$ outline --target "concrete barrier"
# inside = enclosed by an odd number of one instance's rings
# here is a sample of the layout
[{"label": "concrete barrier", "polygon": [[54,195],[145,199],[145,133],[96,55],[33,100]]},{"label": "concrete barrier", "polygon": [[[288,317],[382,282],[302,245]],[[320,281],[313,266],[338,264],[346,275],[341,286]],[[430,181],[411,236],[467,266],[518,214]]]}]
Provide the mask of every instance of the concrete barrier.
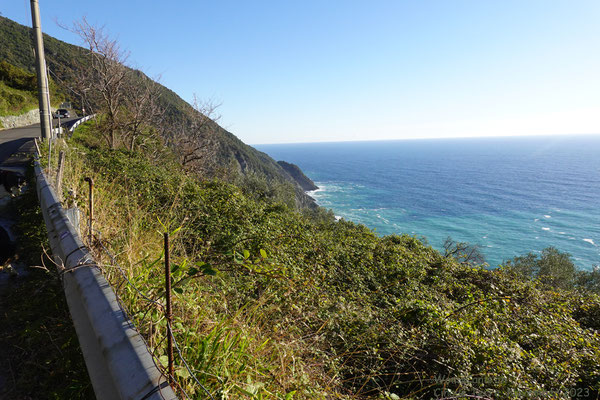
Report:
[{"label": "concrete barrier", "polygon": [[37,192],[47,229],[50,245],[55,262],[59,265],[63,278],[63,285],[70,313],[77,333],[88,371],[97,399],[102,400],[129,399],[133,400],[160,399],[168,400],[177,399],[174,392],[158,369],[142,338],[119,304],[114,291],[102,274],[95,261],[80,239],[76,231],[67,218],[57,197],[47,180],[37,161],[35,167]]}]

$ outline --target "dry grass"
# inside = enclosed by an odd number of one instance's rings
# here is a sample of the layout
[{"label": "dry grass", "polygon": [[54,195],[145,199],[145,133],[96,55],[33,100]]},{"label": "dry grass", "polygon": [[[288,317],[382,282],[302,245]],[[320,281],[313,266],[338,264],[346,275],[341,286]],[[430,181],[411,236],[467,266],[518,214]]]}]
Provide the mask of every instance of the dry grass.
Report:
[{"label": "dry grass", "polygon": [[[203,386],[216,398],[288,399],[297,398],[345,398],[334,391],[336,380],[328,377],[320,360],[305,358],[307,341],[295,333],[296,329],[274,328],[273,321],[281,318],[280,310],[271,305],[268,293],[252,303],[236,306],[229,303],[226,277],[216,276],[191,280],[179,293],[174,293],[174,335],[186,360],[201,385],[191,377],[181,361],[177,361],[176,376],[178,385],[194,398],[206,398]],[[166,351],[166,321],[159,306],[145,300],[137,291],[153,301],[164,303],[162,231],[179,227],[172,223],[167,227],[163,221],[181,221],[176,212],[181,206],[176,195],[170,204],[166,204],[160,215],[148,213],[140,204],[130,183],[122,179],[108,180],[102,171],[92,169],[88,164],[84,148],[67,144],[60,139],[53,146],[50,176],[54,177],[59,151],[65,151],[66,161],[63,177],[63,203],[65,207],[77,206],[81,211],[80,230],[84,238],[87,231],[88,189],[84,176],[94,179],[94,227],[97,231],[91,247],[110,281],[157,359],[164,364]],[[199,255],[182,244],[182,232],[173,235],[172,244],[173,264],[192,262]],[[122,269],[115,268],[113,261]]]}]

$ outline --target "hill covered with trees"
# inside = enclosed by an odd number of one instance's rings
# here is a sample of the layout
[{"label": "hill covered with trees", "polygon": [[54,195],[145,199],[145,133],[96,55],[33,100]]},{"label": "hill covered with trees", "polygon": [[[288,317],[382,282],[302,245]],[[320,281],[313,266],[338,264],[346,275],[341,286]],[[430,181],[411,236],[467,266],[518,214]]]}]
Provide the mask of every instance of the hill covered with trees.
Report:
[{"label": "hill covered with trees", "polygon": [[[111,132],[118,131],[131,149],[143,144],[144,136],[155,134],[174,150],[188,170],[208,176],[218,176],[231,182],[252,187],[263,187],[266,195],[285,196],[299,207],[315,207],[314,202],[306,195],[297,181],[269,156],[247,145],[216,123],[215,105],[195,101],[190,105],[172,91],[146,76],[143,72],[127,67],[127,52],[119,48],[118,44],[101,30],[82,21],[71,28],[79,33],[85,48],[69,44],[44,34],[46,59],[51,78],[69,101],[78,109],[85,108],[88,113],[100,112],[109,117],[99,129],[109,139]],[[34,63],[35,59],[31,43],[30,28],[0,16],[0,60],[31,73],[35,72]],[[97,89],[103,84],[108,92],[100,93]],[[106,93],[111,93],[110,101],[106,102]]]}]

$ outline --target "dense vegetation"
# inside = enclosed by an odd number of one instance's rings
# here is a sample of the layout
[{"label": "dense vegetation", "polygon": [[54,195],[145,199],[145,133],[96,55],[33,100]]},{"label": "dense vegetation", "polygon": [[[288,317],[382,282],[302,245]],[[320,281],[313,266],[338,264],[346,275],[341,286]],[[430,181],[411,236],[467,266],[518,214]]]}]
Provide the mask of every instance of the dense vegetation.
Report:
[{"label": "dense vegetation", "polygon": [[[444,255],[408,234],[380,237],[366,227],[336,218],[324,209],[299,207],[296,187],[291,187],[283,169],[267,156],[248,147],[216,124],[201,138],[207,142],[200,159],[202,168],[186,168],[170,135],[179,128],[189,131],[190,107],[171,92],[164,92],[169,125],[156,136],[156,126],[142,126],[143,134],[128,147],[125,140],[103,141],[101,131],[105,116],[81,128],[67,143],[56,143],[53,155],[61,148],[68,154],[63,196],[66,207],[76,203],[87,212],[85,175],[94,178],[96,190],[96,227],[101,231],[90,244],[157,358],[165,357],[165,322],[160,307],[143,299],[138,291],[158,302],[164,297],[162,266],[162,232],[171,232],[175,302],[175,336],[198,381],[191,377],[179,359],[176,372],[178,385],[196,398],[247,398],[389,398],[427,399],[432,398],[598,398],[600,387],[600,303],[594,272],[582,276],[570,270],[569,257],[555,250],[514,260],[492,271],[449,246]],[[81,53],[82,49],[59,42],[64,52],[55,52],[50,41],[47,50],[58,74],[82,67],[56,61],[68,51]],[[0,19],[0,29],[22,30],[17,24]],[[6,56],[15,66],[23,53],[16,50]],[[114,267],[115,260],[124,272]]]},{"label": "dense vegetation", "polygon": [[[13,115],[19,115],[30,110],[38,107],[37,90],[37,79],[36,75],[2,60],[0,63],[0,116]],[[50,89],[53,102],[59,101],[62,97],[58,92],[55,84],[50,80]]]},{"label": "dense vegetation", "polygon": [[[64,195],[84,206],[84,197],[72,193],[85,193],[84,175],[93,176],[97,187],[97,216],[104,242],[118,257],[128,276],[144,293],[156,299],[162,298],[162,230],[173,231],[176,334],[199,380],[217,398],[463,398],[597,398],[600,387],[600,297],[592,285],[563,285],[563,271],[570,268],[542,269],[554,256],[569,261],[569,257],[552,249],[527,259],[532,268],[523,268],[523,259],[515,259],[506,266],[492,270],[442,254],[408,235],[379,237],[362,225],[335,218],[323,210],[298,211],[280,201],[218,180],[206,180],[185,172],[170,151],[156,142],[156,149],[148,153],[106,149],[89,126],[85,128],[67,144],[69,170]],[[105,269],[158,357],[164,354],[164,320],[157,308],[145,303],[114,269]],[[179,384],[202,399],[206,396],[182,368],[178,369]]]},{"label": "dense vegetation", "polygon": [[[38,100],[37,93],[38,91],[36,74],[14,65],[0,58],[0,116],[13,115],[19,115],[38,107]],[[54,80],[50,78],[49,83],[50,97],[52,105],[56,105],[65,99],[64,95],[60,88],[55,84]]]}]

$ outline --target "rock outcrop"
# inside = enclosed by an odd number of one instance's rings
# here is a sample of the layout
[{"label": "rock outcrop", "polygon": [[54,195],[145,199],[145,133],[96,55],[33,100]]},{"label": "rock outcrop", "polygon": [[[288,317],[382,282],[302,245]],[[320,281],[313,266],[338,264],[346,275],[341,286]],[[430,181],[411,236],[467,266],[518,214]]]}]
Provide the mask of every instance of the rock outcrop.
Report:
[{"label": "rock outcrop", "polygon": [[318,188],[312,180],[306,176],[298,166],[294,164],[283,161],[276,161],[300,186],[304,191],[308,191],[317,190]]}]

